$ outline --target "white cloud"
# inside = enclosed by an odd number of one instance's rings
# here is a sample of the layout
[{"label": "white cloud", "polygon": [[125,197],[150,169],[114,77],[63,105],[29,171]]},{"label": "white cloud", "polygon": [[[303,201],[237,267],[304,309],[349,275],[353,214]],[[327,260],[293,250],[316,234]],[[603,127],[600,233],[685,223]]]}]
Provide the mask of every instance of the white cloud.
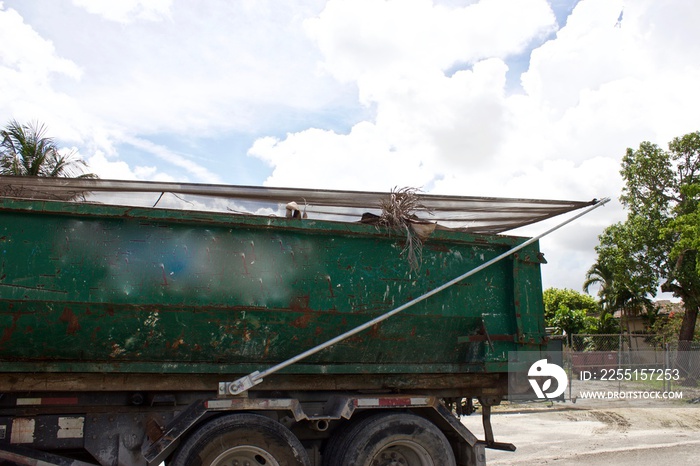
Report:
[{"label": "white cloud", "polygon": [[[361,103],[375,108],[375,119],[358,123],[347,135],[312,129],[289,135],[284,141],[263,140],[253,146],[249,152],[276,167],[267,184],[288,185],[299,183],[308,186],[386,189],[394,185],[430,185],[436,177],[453,170],[455,165],[472,169],[479,168],[498,150],[508,125],[504,94],[506,67],[502,58],[521,52],[529,42],[551,31],[554,24],[554,16],[545,1],[487,2],[456,8],[437,6],[426,0],[414,0],[407,2],[344,2],[330,1],[320,15],[305,24],[324,55],[323,68],[336,78],[357,83]],[[446,74],[448,68],[468,65],[468,69]]]},{"label": "white cloud", "polygon": [[30,25],[26,24],[17,11],[10,8],[6,9],[0,2],[0,43],[7,45],[0,49],[0,107],[3,111],[4,123],[11,118],[21,121],[38,120],[50,124],[52,119],[48,107],[60,107],[70,112],[76,106],[65,94],[55,91],[52,87],[52,82],[61,77],[79,81],[84,71],[75,63],[58,55],[52,42],[41,37]]},{"label": "white cloud", "polygon": [[[317,75],[314,69],[318,54],[302,30],[302,20],[320,10],[318,0],[283,5],[270,1],[241,2],[211,1],[204,4],[132,1],[70,2],[65,0],[44,5],[21,4],[16,8],[32,21],[26,22],[15,9],[0,10],[0,38],[13,45],[0,52],[0,119],[41,120],[64,143],[80,145],[83,154],[101,152],[115,158],[118,148],[132,140],[145,141],[152,137],[159,141],[176,133],[183,144],[234,130],[239,135],[274,128],[282,118],[289,121],[319,110],[330,102],[343,106],[343,86],[338,86],[330,77]],[[186,156],[178,149],[179,157],[161,157],[161,172],[202,182],[221,181],[221,177],[212,173],[228,168],[225,156],[204,155],[208,159]],[[60,33],[55,29],[54,24],[61,24]]]},{"label": "white cloud", "polygon": [[[519,29],[498,29],[501,24],[510,25],[504,2],[485,2],[452,9],[421,0],[406,2],[329,2],[323,12],[306,25],[324,53],[323,67],[338,79],[356,82],[361,102],[374,108],[374,119],[358,123],[347,135],[314,129],[289,134],[284,140],[263,140],[255,144],[248,153],[262,158],[275,168],[267,184],[382,189],[411,182],[452,193],[577,198],[589,198],[602,195],[617,196],[620,188],[619,161],[626,148],[646,139],[666,141],[675,135],[695,129],[694,109],[700,97],[695,85],[700,68],[688,60],[682,48],[687,35],[688,50],[698,49],[695,28],[679,30],[672,17],[695,17],[699,8],[683,3],[685,10],[661,9],[646,1],[631,2],[592,0],[581,1],[557,36],[533,51],[529,71],[523,75],[523,94],[506,96],[506,57],[521,50],[523,45],[552,29],[553,15],[544,2],[512,5],[514,15],[524,18]],[[482,33],[472,25],[486,25],[499,31],[497,45],[470,40]],[[462,62],[473,63],[471,69],[445,75],[446,68]],[[659,51],[671,43],[676,46],[670,58]],[[502,19],[496,22],[492,15],[499,6]],[[657,59],[666,67],[655,67]],[[616,24],[624,8],[623,20]]]},{"label": "white cloud", "polygon": [[109,160],[102,151],[98,151],[86,159],[92,173],[94,173],[103,179],[115,179],[132,180],[141,179],[129,166],[126,162],[119,160]]},{"label": "white cloud", "polygon": [[[96,173],[108,178],[150,179],[228,182],[233,174],[247,171],[234,163],[232,154],[246,152],[240,136],[261,136],[249,149],[249,155],[268,164],[271,172],[265,183],[270,185],[381,190],[410,185],[449,194],[588,199],[599,196],[617,197],[620,189],[619,162],[624,150],[646,139],[663,145],[672,138],[697,129],[697,109],[700,105],[700,66],[694,59],[700,52],[700,4],[679,0],[580,0],[564,27],[553,34],[556,20],[546,0],[407,0],[371,1],[307,0],[290,3],[269,0],[173,2],[63,0],[38,4],[7,0],[15,9],[0,5],[0,40],[13,46],[0,49],[0,119],[39,119],[67,145],[76,145]],[[602,210],[575,231],[582,241],[571,244],[559,236],[545,242],[549,257],[578,257],[570,270],[556,269],[557,280],[585,272],[596,230],[621,217],[619,206]],[[203,138],[215,138],[223,133],[227,138],[216,151],[197,149]],[[520,89],[513,89],[513,77],[534,46]]]},{"label": "white cloud", "polygon": [[[302,30],[302,19],[317,12],[317,0],[309,0],[289,5],[271,1],[243,2],[210,1],[203,4],[188,2],[173,3],[169,10],[170,20],[152,23],[132,22],[124,25],[91,21],[85,25],[84,40],[71,42],[73,52],[94,65],[88,69],[80,89],[70,89],[75,94],[81,92],[87,112],[106,116],[112,124],[132,130],[138,127],[142,134],[170,132],[202,132],[212,134],[226,130],[256,131],[263,126],[271,128],[270,120],[286,112],[311,112],[333,100],[343,98],[337,92],[339,86],[328,77],[319,77],[314,70],[318,54]],[[121,2],[106,2],[113,8]]]},{"label": "white cloud", "polygon": [[488,0],[462,7],[447,7],[433,4],[431,0],[392,0],[381,2],[362,0],[350,2],[330,0],[320,15],[306,22],[307,30],[316,41],[325,58],[323,68],[340,80],[360,81],[361,86],[371,86],[379,76],[394,78],[419,73],[423,70],[444,70],[456,64],[471,64],[488,57],[503,57],[521,52],[534,38],[553,31],[555,19],[547,3],[541,0]]},{"label": "white cloud", "polygon": [[61,56],[57,51],[54,43],[44,38],[13,9],[5,9],[0,3],[0,42],[14,45],[0,49],[0,104],[0,116],[5,122],[14,119],[21,122],[38,121],[46,125],[49,135],[61,134],[63,142],[87,144],[94,150],[98,149],[113,152],[110,134],[112,131],[105,128],[104,123],[95,115],[86,115],[79,101],[69,94],[58,89],[57,83],[81,86],[86,71],[74,61]]},{"label": "white cloud", "polygon": [[[675,136],[698,129],[696,115],[700,97],[700,66],[691,59],[700,52],[700,32],[694,25],[700,22],[700,6],[693,2],[673,1],[660,4],[643,0],[581,0],[564,26],[552,39],[533,50],[520,94],[507,94],[505,81],[508,57],[519,53],[526,44],[551,31],[553,16],[545,2],[481,2],[463,7],[436,6],[427,0],[404,2],[329,2],[323,12],[306,25],[324,55],[322,68],[340,81],[357,84],[360,102],[373,110],[373,118],[357,123],[347,135],[313,129],[290,134],[283,140],[259,140],[248,153],[265,159],[274,169],[266,184],[386,190],[395,185],[425,186],[435,193],[577,199],[619,195],[622,184],[618,167],[625,149],[648,139],[663,145]],[[557,256],[575,258],[549,267],[557,281],[581,280],[592,260],[597,233],[624,215],[618,204],[595,213],[569,236],[587,235],[575,245],[555,237],[542,242]],[[523,20],[516,28],[511,21],[514,16]]]},{"label": "white cloud", "polygon": [[274,138],[259,139],[250,150],[250,154],[262,158],[275,167],[270,179],[275,181],[279,173],[279,181],[273,184],[281,186],[310,186],[331,189],[360,183],[363,189],[384,189],[387,183],[405,181],[417,186],[427,182],[418,169],[421,162],[415,158],[416,154],[399,154],[383,136],[378,126],[369,122],[363,122],[354,126],[349,134],[343,135],[328,130],[312,129],[289,135],[282,141]]},{"label": "white cloud", "polygon": [[159,21],[170,16],[170,11],[172,4],[172,0],[121,0],[117,1],[111,0],[72,0],[75,5],[83,8],[90,13],[101,16],[108,20],[115,21],[121,23],[127,23],[136,20]]},{"label": "white cloud", "polygon": [[4,74],[9,75],[13,73],[25,79],[29,79],[33,85],[44,84],[51,73],[59,73],[78,80],[82,73],[81,69],[73,62],[57,56],[53,43],[43,38],[32,29],[14,9],[5,9],[0,2],[0,40],[5,45],[13,44],[13,46],[7,46],[0,48],[0,60]]},{"label": "white cloud", "polygon": [[99,150],[92,155],[86,158],[82,157],[88,164],[90,172],[96,174],[102,179],[129,180],[158,181],[167,182],[184,181],[182,180],[177,180],[172,176],[160,171],[157,166],[141,166],[137,165],[132,168],[127,162],[106,154]]},{"label": "white cloud", "polygon": [[600,85],[622,77],[633,76],[643,67],[645,49],[636,46],[634,39],[636,35],[630,20],[626,17],[624,28],[614,26],[624,5],[622,0],[587,0],[579,3],[570,17],[565,28],[558,31],[556,39],[549,41],[532,52],[529,71],[522,76],[523,86],[528,95],[539,100],[544,105],[556,111],[576,105],[581,90],[596,90]]},{"label": "white cloud", "polygon": [[[124,141],[130,145],[150,154],[156,157],[162,161],[175,166],[181,168],[185,174],[181,181],[191,181],[190,175],[200,182],[216,184],[221,184],[222,180],[219,175],[209,170],[204,166],[189,159],[181,154],[175,152],[161,145],[155,144],[147,140],[125,136]],[[164,181],[163,176],[153,176],[153,170],[142,167],[136,167],[135,175],[151,175],[151,179],[160,181]]]}]

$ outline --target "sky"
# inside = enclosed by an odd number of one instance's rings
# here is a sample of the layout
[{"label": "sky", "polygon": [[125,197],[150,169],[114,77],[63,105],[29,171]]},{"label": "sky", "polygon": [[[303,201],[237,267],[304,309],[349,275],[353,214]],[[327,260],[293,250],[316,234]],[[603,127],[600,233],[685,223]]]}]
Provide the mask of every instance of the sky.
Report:
[{"label": "sky", "polygon": [[[578,200],[611,197],[612,202],[540,241],[549,264],[543,266],[543,285],[580,290],[586,271],[595,260],[597,237],[606,226],[625,218],[618,200],[622,186],[620,163],[626,149],[647,140],[665,147],[672,138],[700,129],[700,2],[677,0],[307,0],[280,2],[267,0],[0,0],[0,126],[11,120],[42,122],[64,151],[74,151],[102,178],[265,186],[384,191],[409,185],[436,194]],[[534,236],[553,224],[549,222],[516,233]]]}]

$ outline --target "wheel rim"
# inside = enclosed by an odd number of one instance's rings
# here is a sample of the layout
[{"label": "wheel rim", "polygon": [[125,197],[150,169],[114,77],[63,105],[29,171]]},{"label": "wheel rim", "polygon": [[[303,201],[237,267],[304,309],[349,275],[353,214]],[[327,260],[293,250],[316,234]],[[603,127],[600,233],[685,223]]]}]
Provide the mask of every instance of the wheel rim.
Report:
[{"label": "wheel rim", "polygon": [[239,445],[223,452],[210,463],[211,466],[280,466],[277,460],[268,452],[258,447],[250,445]]},{"label": "wheel rim", "polygon": [[372,457],[368,465],[375,466],[437,466],[426,449],[419,444],[410,440],[398,440],[388,444]]}]

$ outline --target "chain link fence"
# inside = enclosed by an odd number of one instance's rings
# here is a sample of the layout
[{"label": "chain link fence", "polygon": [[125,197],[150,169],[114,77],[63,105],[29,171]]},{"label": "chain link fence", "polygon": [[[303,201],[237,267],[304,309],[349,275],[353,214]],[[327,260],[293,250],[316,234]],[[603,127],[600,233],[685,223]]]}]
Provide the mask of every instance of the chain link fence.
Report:
[{"label": "chain link fence", "polygon": [[662,337],[652,334],[576,334],[568,336],[567,345],[572,351],[608,351],[623,352],[646,351],[664,351],[666,344]]},{"label": "chain link fence", "polygon": [[638,380],[642,374],[645,382],[664,390],[670,390],[682,387],[692,387],[697,389],[700,378],[700,343],[691,342],[671,343],[665,341],[657,335],[649,334],[611,334],[607,335],[589,334],[576,334],[567,336],[564,348],[564,363],[570,380],[604,380],[616,382],[621,388],[629,378]]}]

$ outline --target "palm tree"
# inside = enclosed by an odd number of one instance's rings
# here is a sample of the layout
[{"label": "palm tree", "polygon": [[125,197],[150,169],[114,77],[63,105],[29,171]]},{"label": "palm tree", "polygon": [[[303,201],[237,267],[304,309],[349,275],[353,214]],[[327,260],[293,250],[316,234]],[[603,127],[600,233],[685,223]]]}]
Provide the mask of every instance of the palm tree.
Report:
[{"label": "palm tree", "polygon": [[601,306],[604,312],[614,312],[616,297],[616,293],[614,289],[614,273],[606,266],[599,261],[591,266],[587,272],[583,286],[583,290],[588,293],[591,286],[595,285],[599,285],[598,294],[600,300]]},{"label": "palm tree", "polygon": [[81,178],[98,178],[95,174],[82,172],[88,166],[82,159],[74,158],[75,152],[61,154],[53,139],[45,136],[46,128],[37,122],[28,124],[21,124],[12,119],[0,133],[2,140],[0,144],[0,175],[29,176]]},{"label": "palm tree", "polygon": [[600,300],[602,312],[599,318],[599,327],[612,325],[612,321],[608,320],[615,315],[616,310],[620,312],[620,324],[626,328],[628,335],[630,332],[630,317],[642,314],[652,307],[651,301],[642,291],[637,291],[632,280],[620,280],[620,276],[615,274],[612,269],[598,259],[587,271],[583,287],[584,291],[588,293],[590,287],[597,284],[599,286],[598,293]]}]

